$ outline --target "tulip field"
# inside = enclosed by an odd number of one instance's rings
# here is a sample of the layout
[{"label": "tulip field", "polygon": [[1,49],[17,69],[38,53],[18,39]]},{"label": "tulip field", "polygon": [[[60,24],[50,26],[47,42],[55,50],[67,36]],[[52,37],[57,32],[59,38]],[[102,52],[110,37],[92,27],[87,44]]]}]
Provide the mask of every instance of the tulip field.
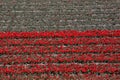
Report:
[{"label": "tulip field", "polygon": [[89,30],[85,31],[69,30],[62,30],[58,31],[43,31],[39,32],[35,31],[29,32],[0,32],[0,80],[120,80],[120,30]]}]

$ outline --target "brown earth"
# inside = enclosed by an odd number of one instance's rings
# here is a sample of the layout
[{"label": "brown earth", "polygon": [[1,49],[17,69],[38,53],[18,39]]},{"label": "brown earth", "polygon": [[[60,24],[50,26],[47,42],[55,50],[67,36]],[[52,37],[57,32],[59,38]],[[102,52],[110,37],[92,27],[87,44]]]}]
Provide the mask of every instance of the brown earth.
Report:
[{"label": "brown earth", "polygon": [[120,29],[120,0],[0,0],[0,31],[28,31],[39,30],[37,31],[46,30],[59,30],[70,29],[81,30],[100,29]]}]

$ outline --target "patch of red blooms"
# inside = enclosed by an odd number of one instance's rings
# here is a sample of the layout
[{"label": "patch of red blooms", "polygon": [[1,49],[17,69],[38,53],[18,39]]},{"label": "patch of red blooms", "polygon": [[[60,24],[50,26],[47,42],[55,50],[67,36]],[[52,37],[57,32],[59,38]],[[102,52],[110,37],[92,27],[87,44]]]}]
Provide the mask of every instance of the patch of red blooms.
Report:
[{"label": "patch of red blooms", "polygon": [[120,78],[119,73],[120,75],[120,30],[90,30],[84,31],[68,30],[64,30],[62,31],[43,31],[39,32],[35,31],[31,32],[0,32],[0,78],[3,77],[0,80],[4,79],[9,80],[17,79],[18,80],[29,80],[29,77],[20,77],[25,75],[27,75],[25,76],[31,75],[31,79],[36,79],[34,80],[41,79],[54,79],[59,80],[61,77],[61,79],[66,78],[66,80],[72,79],[75,80],[81,80],[79,79],[86,80],[105,80],[103,79],[109,80],[110,77],[111,79],[112,80],[119,80]]},{"label": "patch of red blooms", "polygon": [[63,44],[69,45],[73,45],[80,44],[78,45],[82,44],[87,45],[94,44],[98,45],[96,44],[120,44],[120,38],[112,37],[114,38],[110,37],[96,38],[89,38],[84,37],[80,38],[60,38],[57,40],[54,38],[52,38],[48,39],[50,38],[46,39],[48,38],[34,39],[4,39],[0,40],[0,44],[1,42],[0,46],[9,46],[12,45],[10,46],[15,45],[21,46],[20,45],[22,46],[23,45],[65,45]]},{"label": "patch of red blooms", "polygon": [[36,64],[22,65],[23,64],[19,65],[13,65],[4,67],[0,66],[0,74],[5,73],[17,74],[26,73],[36,73],[51,72],[55,72],[55,73],[59,72],[64,73],[79,72],[83,72],[96,73],[94,72],[103,73],[107,72],[112,73],[120,73],[120,64],[111,64],[113,63],[109,64],[108,63],[104,64],[93,64],[95,63],[89,64],[77,64],[73,63],[71,64],[46,64],[48,65],[40,64]]},{"label": "patch of red blooms", "polygon": [[83,31],[69,30],[65,30],[61,31],[50,31],[36,32],[37,31],[31,32],[0,32],[0,37],[1,39],[6,38],[30,38],[45,37],[83,37],[88,36],[88,37],[103,36],[120,36],[120,30],[93,30]]},{"label": "patch of red blooms", "polygon": [[95,62],[93,61],[98,62],[106,62],[104,61],[111,62],[120,62],[120,54],[83,54],[79,55],[81,54],[77,54],[73,53],[75,54],[63,55],[63,56],[60,54],[56,55],[58,56],[53,56],[54,54],[52,55],[48,54],[44,54],[44,56],[35,54],[29,55],[22,55],[16,56],[18,55],[12,55],[4,56],[0,58],[0,63],[5,64],[12,64],[16,63],[14,64],[18,63],[16,64],[25,63],[39,63],[46,62],[51,63],[55,62],[53,63],[59,63],[57,62],[61,63],[65,62],[64,63],[76,62],[80,63],[78,62]]},{"label": "patch of red blooms", "polygon": [[76,53],[101,53],[116,52],[120,52],[120,45],[101,45],[103,46],[97,45],[90,45],[76,46],[67,46],[61,45],[59,46],[5,46],[0,48],[0,54],[12,54],[16,53],[17,54],[21,53],[21,54],[25,53],[23,54],[27,53],[31,54],[38,53],[69,53],[67,52]]}]

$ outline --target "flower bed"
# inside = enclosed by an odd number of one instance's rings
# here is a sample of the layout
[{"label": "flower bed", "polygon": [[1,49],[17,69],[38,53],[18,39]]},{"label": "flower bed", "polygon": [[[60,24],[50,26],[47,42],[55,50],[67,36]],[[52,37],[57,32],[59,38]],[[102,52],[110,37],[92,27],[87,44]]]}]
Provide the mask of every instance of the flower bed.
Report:
[{"label": "flower bed", "polygon": [[[95,80],[97,79],[102,80],[105,78],[109,80],[109,78],[116,80],[120,79],[119,73],[120,75],[120,30],[93,30],[83,31],[67,30],[65,31],[57,31],[29,32],[0,32],[0,74],[2,78],[6,78],[7,80],[14,79],[24,80],[22,76],[31,76],[31,79],[36,79],[34,80],[41,79],[49,79],[53,80],[53,78],[57,80],[65,78],[69,80],[70,79],[76,80],[82,78],[80,79],[87,80]],[[112,76],[114,77],[109,77]]]}]

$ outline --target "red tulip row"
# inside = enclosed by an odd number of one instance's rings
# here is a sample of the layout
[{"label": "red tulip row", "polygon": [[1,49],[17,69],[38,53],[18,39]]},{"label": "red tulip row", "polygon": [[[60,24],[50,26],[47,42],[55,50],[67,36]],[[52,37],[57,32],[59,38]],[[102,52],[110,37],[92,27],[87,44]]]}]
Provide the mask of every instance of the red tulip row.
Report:
[{"label": "red tulip row", "polygon": [[58,62],[68,62],[66,63],[71,62],[80,62],[78,61],[88,62],[88,61],[92,62],[96,61],[97,62],[105,62],[103,61],[112,62],[120,62],[120,54],[106,54],[108,55],[102,54],[80,54],[82,55],[78,54],[71,54],[62,56],[61,54],[56,55],[58,56],[53,56],[54,54],[53,55],[49,55],[49,54],[44,55],[44,57],[41,55],[34,54],[30,55],[19,55],[21,56],[13,55],[8,55],[4,57],[4,56],[0,58],[0,63],[5,64],[9,64],[20,63],[18,64],[23,63],[34,63],[49,62],[49,63],[53,62],[57,63]]},{"label": "red tulip row", "polygon": [[120,30],[95,30],[81,31],[71,30],[68,30],[64,31],[50,31],[36,32],[37,31],[31,32],[0,32],[0,38],[29,38],[44,37],[78,37],[83,36],[81,37],[86,36],[92,37],[99,36],[120,36]]},{"label": "red tulip row", "polygon": [[51,72],[55,73],[62,72],[60,73],[65,73],[78,72],[76,73],[80,72],[93,73],[99,72],[97,73],[107,73],[105,72],[110,73],[114,73],[119,74],[120,72],[120,64],[109,64],[111,63],[107,64],[78,64],[72,63],[74,64],[50,64],[46,65],[42,64],[38,64],[22,65],[14,65],[8,66],[4,67],[6,66],[1,66],[0,69],[0,74],[6,73],[11,74],[9,73],[13,74],[17,74],[28,73],[51,73]]},{"label": "red tulip row", "polygon": [[83,53],[90,52],[88,53],[93,53],[98,52],[96,53],[100,53],[104,52],[102,53],[111,52],[120,52],[120,45],[101,45],[103,46],[99,45],[94,45],[90,46],[92,45],[88,46],[90,45],[75,46],[66,46],[60,45],[62,46],[13,46],[7,47],[9,46],[1,47],[0,50],[0,54],[12,54],[17,53],[15,54],[22,53],[31,53],[29,54],[36,53],[65,53],[69,52],[76,53],[80,52]]},{"label": "red tulip row", "polygon": [[67,44],[73,45],[76,44],[87,44],[85,45],[94,44],[120,44],[120,38],[114,38],[106,37],[104,38],[65,38],[59,39],[57,40],[53,38],[54,39],[48,39],[44,38],[40,39],[4,39],[0,40],[0,44],[1,42],[0,46],[5,46],[8,45],[6,46],[11,45],[27,45],[25,44],[30,45],[51,45],[56,44],[54,45]]}]

